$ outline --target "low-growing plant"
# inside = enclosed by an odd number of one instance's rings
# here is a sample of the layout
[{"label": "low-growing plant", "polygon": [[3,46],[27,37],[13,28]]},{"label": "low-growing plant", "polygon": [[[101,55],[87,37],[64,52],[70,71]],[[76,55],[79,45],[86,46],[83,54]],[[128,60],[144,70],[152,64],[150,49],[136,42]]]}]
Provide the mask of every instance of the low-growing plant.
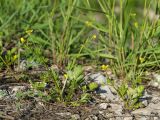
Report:
[{"label": "low-growing plant", "polygon": [[88,84],[88,87],[90,91],[95,91],[99,86],[96,82],[92,82]]},{"label": "low-growing plant", "polygon": [[131,110],[136,109],[142,106],[142,104],[140,100],[140,99],[143,95],[144,90],[144,86],[141,85],[136,87],[130,87],[125,83],[121,85],[117,88],[116,89],[120,97],[121,97],[125,104],[124,104],[126,109]]},{"label": "low-growing plant", "polygon": [[2,63],[1,66],[2,64],[1,68],[6,67],[9,69],[13,68],[11,69],[13,69],[15,63],[16,65],[17,58],[18,60],[18,55],[16,54],[17,52],[16,53],[17,49],[16,47],[12,48],[11,50],[3,51],[1,53],[0,59],[0,63]]},{"label": "low-growing plant", "polygon": [[18,96],[21,97],[26,98],[23,96],[36,97],[36,96],[46,101],[59,102],[63,102],[67,104],[78,105],[79,105],[82,103],[86,103],[91,97],[89,93],[87,93],[87,90],[83,91],[82,90],[82,84],[84,84],[84,77],[82,67],[78,66],[77,66],[72,69],[73,70],[68,70],[65,75],[60,74],[54,70],[53,69],[49,70],[49,71],[41,76],[41,81],[39,82],[32,82],[30,79],[30,83],[32,87],[33,88],[25,93],[27,94],[20,94],[19,92]]}]

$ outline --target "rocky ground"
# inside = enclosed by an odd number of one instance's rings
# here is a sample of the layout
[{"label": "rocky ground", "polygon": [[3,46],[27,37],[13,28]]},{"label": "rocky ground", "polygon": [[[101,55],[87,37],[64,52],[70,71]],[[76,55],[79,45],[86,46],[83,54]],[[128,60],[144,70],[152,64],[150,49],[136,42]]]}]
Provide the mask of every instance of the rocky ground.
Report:
[{"label": "rocky ground", "polygon": [[[2,119],[7,120],[160,120],[160,89],[159,80],[160,78],[158,74],[153,75],[154,79],[146,85],[146,89],[142,98],[143,100],[142,102],[144,106],[145,107],[132,111],[125,110],[123,101],[120,99],[115,90],[115,89],[106,82],[106,77],[110,76],[116,80],[116,77],[109,72],[104,74],[101,72],[95,72],[93,73],[87,73],[85,79],[89,81],[97,82],[99,84],[99,88],[93,93],[93,98],[94,100],[87,104],[77,107],[67,106],[67,107],[62,104],[54,103],[50,103],[42,102],[42,101],[38,99],[26,100],[17,100],[16,97],[16,93],[19,91],[24,91],[28,89],[29,84],[25,83],[5,83],[5,84],[1,82],[0,89],[0,120]],[[2,80],[2,75],[1,78]],[[7,77],[6,80],[8,79]]]}]

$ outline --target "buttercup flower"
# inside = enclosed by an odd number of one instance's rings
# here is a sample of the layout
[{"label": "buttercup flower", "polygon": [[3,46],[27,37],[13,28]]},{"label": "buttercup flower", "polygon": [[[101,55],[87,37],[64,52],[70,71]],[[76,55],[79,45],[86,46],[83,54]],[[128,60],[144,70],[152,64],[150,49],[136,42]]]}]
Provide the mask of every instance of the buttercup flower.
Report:
[{"label": "buttercup flower", "polygon": [[14,55],[13,58],[13,60],[16,60],[18,57],[18,55]]},{"label": "buttercup flower", "polygon": [[25,41],[25,40],[22,36],[20,39],[21,43],[24,43]]},{"label": "buttercup flower", "polygon": [[109,66],[107,65],[102,65],[101,68],[103,71],[108,69]]},{"label": "buttercup flower", "polygon": [[64,74],[64,78],[67,79],[68,77],[68,75],[66,74]]},{"label": "buttercup flower", "polygon": [[96,39],[98,37],[94,34],[92,37],[92,39]]},{"label": "buttercup flower", "polygon": [[135,22],[134,25],[137,29],[138,27],[139,26],[137,22]]},{"label": "buttercup flower", "polygon": [[86,26],[90,27],[92,24],[91,22],[87,21],[85,22]]},{"label": "buttercup flower", "polygon": [[145,59],[141,57],[139,58],[140,62],[141,63],[142,63],[146,60]]}]

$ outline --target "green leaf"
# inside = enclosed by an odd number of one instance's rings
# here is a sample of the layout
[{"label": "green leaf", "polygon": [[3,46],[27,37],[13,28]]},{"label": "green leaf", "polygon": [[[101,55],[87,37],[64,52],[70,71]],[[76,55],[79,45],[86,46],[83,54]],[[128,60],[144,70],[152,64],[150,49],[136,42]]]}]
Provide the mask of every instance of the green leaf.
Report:
[{"label": "green leaf", "polygon": [[101,54],[97,54],[101,57],[111,59],[115,59],[116,61],[117,58],[110,54],[106,54],[100,53]]},{"label": "green leaf", "polygon": [[85,93],[81,95],[81,97],[80,102],[84,103],[88,102],[88,101],[91,97],[92,96],[88,93]]},{"label": "green leaf", "polygon": [[98,84],[95,82],[91,82],[90,84],[89,82],[88,88],[89,86],[89,90],[93,91],[97,89],[98,88]]},{"label": "green leaf", "polygon": [[46,45],[50,45],[51,47],[51,43],[50,42],[39,37],[34,35],[30,35],[30,37],[28,39],[29,41],[34,43]]}]

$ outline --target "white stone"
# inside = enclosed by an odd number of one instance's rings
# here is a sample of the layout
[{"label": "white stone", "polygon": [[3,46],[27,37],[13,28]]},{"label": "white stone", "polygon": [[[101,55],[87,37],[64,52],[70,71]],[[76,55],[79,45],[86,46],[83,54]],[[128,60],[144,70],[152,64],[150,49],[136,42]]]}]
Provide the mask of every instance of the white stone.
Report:
[{"label": "white stone", "polygon": [[158,82],[153,82],[152,85],[154,87],[158,87],[159,86]]},{"label": "white stone", "polygon": [[80,118],[81,117],[77,114],[75,114],[71,116],[72,120],[79,120]]},{"label": "white stone", "polygon": [[27,87],[25,86],[13,86],[15,87],[11,87],[12,91],[12,93],[18,93],[16,92],[21,91],[25,89]]},{"label": "white stone", "polygon": [[153,76],[158,83],[160,83],[160,74],[155,74],[157,73],[153,74]]},{"label": "white stone", "polygon": [[101,103],[99,106],[99,108],[104,110],[107,109],[108,103]]},{"label": "white stone", "polygon": [[153,117],[153,120],[159,120],[159,117]]}]

